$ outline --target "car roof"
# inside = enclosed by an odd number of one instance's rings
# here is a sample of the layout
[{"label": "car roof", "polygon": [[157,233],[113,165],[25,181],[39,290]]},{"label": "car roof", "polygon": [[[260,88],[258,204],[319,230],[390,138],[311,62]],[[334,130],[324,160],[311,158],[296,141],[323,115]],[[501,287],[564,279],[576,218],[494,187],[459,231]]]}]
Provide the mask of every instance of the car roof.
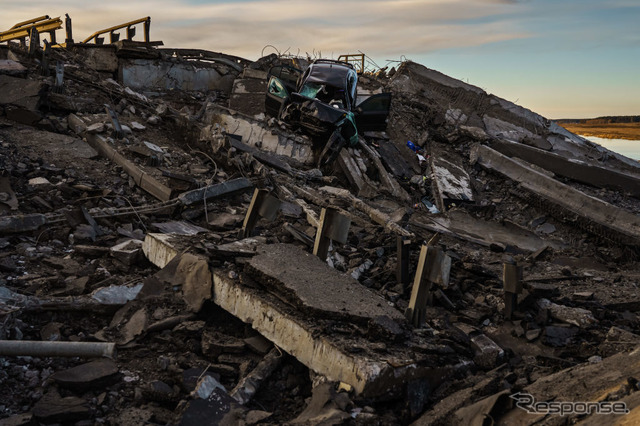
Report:
[{"label": "car roof", "polygon": [[347,78],[350,74],[357,75],[352,65],[344,62],[325,60],[317,60],[309,66],[310,69],[308,77],[305,79],[305,83],[315,83],[328,84],[335,87],[344,88],[346,85]]}]

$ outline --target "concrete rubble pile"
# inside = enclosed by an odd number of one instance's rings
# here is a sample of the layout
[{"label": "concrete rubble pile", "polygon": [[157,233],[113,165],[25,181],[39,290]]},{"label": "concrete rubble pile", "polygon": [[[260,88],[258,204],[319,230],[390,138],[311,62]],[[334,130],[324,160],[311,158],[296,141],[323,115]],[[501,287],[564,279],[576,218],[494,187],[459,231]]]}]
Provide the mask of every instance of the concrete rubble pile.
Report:
[{"label": "concrete rubble pile", "polygon": [[[119,43],[50,49],[46,63],[11,44],[0,48],[0,424],[186,424],[481,424],[489,416],[496,422],[551,424],[621,420],[621,416],[531,414],[515,406],[515,395],[530,394],[540,401],[624,401],[629,420],[638,416],[639,344],[640,164],[582,139],[529,110],[413,62],[359,76],[359,94],[393,93],[387,132],[362,132],[358,146],[344,148],[334,163],[316,169],[317,140],[264,113],[268,69],[275,65],[306,66],[307,60],[270,55],[254,62],[222,53]],[[56,63],[64,63],[64,84],[54,82]]]}]

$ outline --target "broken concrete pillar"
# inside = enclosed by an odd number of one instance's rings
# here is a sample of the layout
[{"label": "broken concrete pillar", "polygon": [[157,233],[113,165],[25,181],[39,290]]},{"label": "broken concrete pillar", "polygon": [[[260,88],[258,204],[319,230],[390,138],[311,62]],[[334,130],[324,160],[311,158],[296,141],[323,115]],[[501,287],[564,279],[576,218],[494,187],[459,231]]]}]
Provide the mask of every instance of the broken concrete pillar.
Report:
[{"label": "broken concrete pillar", "polygon": [[142,248],[143,252],[149,261],[160,268],[164,268],[171,260],[179,254],[179,248],[175,247],[171,242],[173,236],[170,234],[148,233],[145,237]]}]

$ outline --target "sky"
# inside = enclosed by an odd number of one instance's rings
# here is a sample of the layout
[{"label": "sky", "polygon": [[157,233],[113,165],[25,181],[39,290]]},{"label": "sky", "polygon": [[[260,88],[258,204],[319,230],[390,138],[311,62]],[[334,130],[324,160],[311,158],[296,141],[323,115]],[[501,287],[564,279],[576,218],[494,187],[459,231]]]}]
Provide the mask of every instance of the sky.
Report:
[{"label": "sky", "polygon": [[[165,46],[175,48],[197,48],[226,53],[253,60],[274,52],[316,57],[336,58],[341,54],[362,52],[379,67],[398,65],[398,61],[409,59],[474,85],[552,119],[569,118],[587,118],[611,115],[640,115],[640,0],[316,0],[312,1],[270,0],[180,0],[90,1],[84,0],[30,1],[0,0],[0,29],[7,29],[18,22],[43,15],[55,17],[68,13],[73,21],[73,35],[76,42],[83,40],[95,31],[147,16],[151,17],[151,40],[163,40]],[[63,31],[59,31],[58,39],[64,39]]]}]

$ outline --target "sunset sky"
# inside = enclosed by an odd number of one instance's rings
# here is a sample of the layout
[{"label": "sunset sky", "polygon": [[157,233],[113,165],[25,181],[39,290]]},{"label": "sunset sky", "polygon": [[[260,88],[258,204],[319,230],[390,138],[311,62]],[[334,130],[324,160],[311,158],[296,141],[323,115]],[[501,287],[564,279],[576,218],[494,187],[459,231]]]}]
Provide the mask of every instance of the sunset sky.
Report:
[{"label": "sunset sky", "polygon": [[[53,17],[69,14],[73,20],[74,40],[80,41],[95,31],[142,17],[151,16],[151,39],[164,41],[165,46],[208,49],[253,59],[275,51],[270,45],[283,52],[336,57],[343,53],[364,53],[380,66],[407,58],[484,89],[550,118],[585,118],[607,115],[640,115],[640,0],[406,0],[240,1],[192,0],[91,1],[69,0],[23,2],[0,0],[0,29],[8,29],[17,22],[47,14]],[[61,30],[58,38],[65,38]]]}]

